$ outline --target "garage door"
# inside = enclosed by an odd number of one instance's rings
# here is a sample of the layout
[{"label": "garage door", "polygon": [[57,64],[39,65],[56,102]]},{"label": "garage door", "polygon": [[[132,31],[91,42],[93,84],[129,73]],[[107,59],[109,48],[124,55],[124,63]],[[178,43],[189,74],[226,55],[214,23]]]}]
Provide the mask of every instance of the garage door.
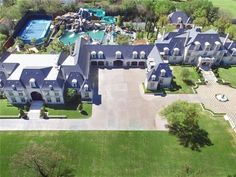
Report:
[{"label": "garage door", "polygon": [[139,62],[139,66],[141,67],[145,67],[145,62]]},{"label": "garage door", "polygon": [[97,62],[96,61],[92,61],[91,64],[91,65],[96,66],[97,66]]},{"label": "garage door", "polygon": [[116,67],[123,67],[123,61],[121,60],[117,60],[113,62],[113,66]]},{"label": "garage door", "polygon": [[98,64],[98,66],[104,66],[104,62],[103,61],[99,61]]},{"label": "garage door", "polygon": [[138,63],[135,61],[136,62],[131,62],[131,66],[137,66]]}]

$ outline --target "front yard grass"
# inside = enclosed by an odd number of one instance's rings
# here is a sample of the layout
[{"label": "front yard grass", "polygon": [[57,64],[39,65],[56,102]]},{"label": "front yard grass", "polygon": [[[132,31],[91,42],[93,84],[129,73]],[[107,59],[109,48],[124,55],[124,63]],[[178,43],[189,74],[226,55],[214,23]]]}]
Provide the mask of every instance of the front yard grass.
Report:
[{"label": "front yard grass", "polygon": [[[200,79],[200,77],[195,68],[190,66],[171,66],[171,68],[173,72],[173,78],[174,76],[172,83],[172,88],[164,90],[167,92],[165,93],[189,94],[193,93],[192,87],[194,87],[196,82]],[[183,81],[183,79],[181,75],[181,73],[183,69],[188,69],[190,73],[189,77],[188,82]]]},{"label": "front yard grass", "polygon": [[236,88],[236,66],[232,67],[226,68],[218,68],[218,73],[220,78],[229,83],[231,86]]},{"label": "front yard grass", "polygon": [[92,104],[87,103],[83,103],[83,110],[80,112],[77,108],[77,106],[73,105],[46,105],[46,110],[49,114],[49,118],[52,118],[58,116],[66,116],[66,118],[74,119],[79,118],[86,118],[91,117],[92,113]]},{"label": "front yard grass", "polygon": [[7,99],[0,99],[0,119],[1,117],[4,118],[3,116],[15,116],[17,117],[19,113],[19,108],[23,108],[23,106],[19,105],[13,105],[9,103]]},{"label": "front yard grass", "polygon": [[[208,133],[214,145],[202,148],[200,152],[193,151],[180,145],[176,137],[171,135],[167,132],[159,131],[52,131],[32,131],[4,132],[0,132],[0,176],[4,176],[11,177],[10,173],[11,169],[9,167],[11,157],[20,150],[24,148],[30,143],[34,142],[39,144],[51,142],[52,148],[64,151],[67,158],[66,162],[72,166],[76,171],[76,176],[90,176],[97,177],[101,176],[138,177],[154,176],[163,177],[191,176],[206,177],[219,177],[232,175],[236,174],[235,162],[236,152],[236,138],[229,126],[222,117],[218,118],[213,117],[207,114],[207,116],[200,119],[199,123]],[[187,168],[189,173],[186,172]]]}]

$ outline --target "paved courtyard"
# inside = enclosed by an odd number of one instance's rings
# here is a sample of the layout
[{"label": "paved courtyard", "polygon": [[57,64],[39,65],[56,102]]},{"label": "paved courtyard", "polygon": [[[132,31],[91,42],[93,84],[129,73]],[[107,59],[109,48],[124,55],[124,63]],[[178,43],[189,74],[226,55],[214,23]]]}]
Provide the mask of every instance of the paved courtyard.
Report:
[{"label": "paved courtyard", "polygon": [[[216,112],[225,112],[231,115],[235,115],[236,109],[236,90],[226,86],[219,85],[215,82],[214,77],[211,81],[212,76],[206,77],[209,81],[209,85],[200,86],[197,90],[198,94],[169,94],[163,97],[161,96],[148,95],[143,93],[142,83],[145,77],[145,69],[99,69],[96,74],[92,74],[95,84],[95,98],[92,117],[88,119],[68,119],[60,120],[62,119],[54,120],[56,119],[46,120],[41,119],[33,120],[4,120],[0,119],[0,130],[165,130],[166,120],[161,118],[158,112],[166,106],[177,100],[185,100],[191,102],[200,103],[200,102],[204,103],[206,107]],[[218,102],[215,98],[215,93],[222,93],[223,91],[229,99],[229,102],[223,103]]]}]

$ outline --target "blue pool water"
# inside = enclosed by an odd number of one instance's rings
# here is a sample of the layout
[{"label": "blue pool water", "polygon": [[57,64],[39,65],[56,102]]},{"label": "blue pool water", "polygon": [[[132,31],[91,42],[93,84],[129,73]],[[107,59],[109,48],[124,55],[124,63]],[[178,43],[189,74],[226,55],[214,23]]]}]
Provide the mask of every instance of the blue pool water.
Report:
[{"label": "blue pool water", "polygon": [[66,45],[70,44],[74,44],[76,40],[80,37],[84,35],[89,35],[92,39],[93,41],[97,41],[102,42],[105,34],[105,31],[91,31],[80,33],[78,33],[66,31],[60,38],[59,40],[64,44]]},{"label": "blue pool water", "polygon": [[19,36],[23,41],[25,43],[30,43],[32,39],[36,39],[36,44],[38,44],[42,43],[44,38],[47,37],[51,23],[51,20],[39,19],[32,19],[34,20],[29,20],[24,27],[20,33]]}]

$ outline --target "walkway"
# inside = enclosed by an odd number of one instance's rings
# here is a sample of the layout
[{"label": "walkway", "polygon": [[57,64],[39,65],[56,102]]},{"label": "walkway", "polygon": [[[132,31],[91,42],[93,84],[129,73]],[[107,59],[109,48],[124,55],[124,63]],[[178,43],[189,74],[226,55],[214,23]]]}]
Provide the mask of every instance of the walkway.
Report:
[{"label": "walkway", "polygon": [[39,119],[40,117],[40,112],[43,105],[43,102],[41,101],[36,101],[32,102],[32,103],[30,107],[30,109],[27,115],[28,117],[28,119]]}]

